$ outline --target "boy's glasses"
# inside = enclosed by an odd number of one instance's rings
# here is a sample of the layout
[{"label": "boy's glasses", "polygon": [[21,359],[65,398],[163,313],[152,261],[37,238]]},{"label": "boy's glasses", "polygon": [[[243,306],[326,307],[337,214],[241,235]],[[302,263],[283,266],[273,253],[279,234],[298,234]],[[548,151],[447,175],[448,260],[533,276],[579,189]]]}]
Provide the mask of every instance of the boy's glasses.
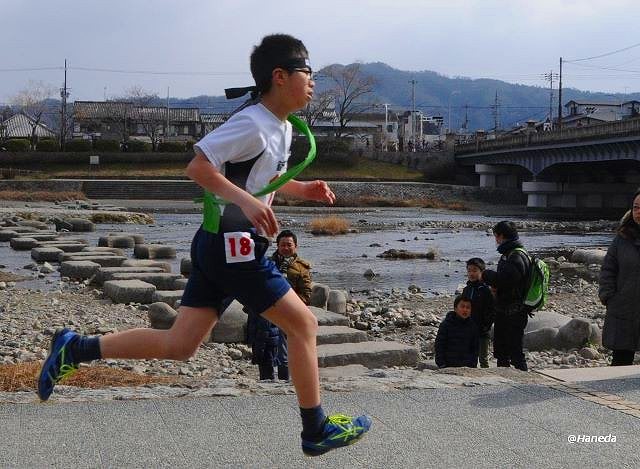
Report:
[{"label": "boy's glasses", "polygon": [[308,68],[293,68],[289,71],[294,72],[300,72],[306,74],[311,81],[313,78],[313,73],[312,69]]}]

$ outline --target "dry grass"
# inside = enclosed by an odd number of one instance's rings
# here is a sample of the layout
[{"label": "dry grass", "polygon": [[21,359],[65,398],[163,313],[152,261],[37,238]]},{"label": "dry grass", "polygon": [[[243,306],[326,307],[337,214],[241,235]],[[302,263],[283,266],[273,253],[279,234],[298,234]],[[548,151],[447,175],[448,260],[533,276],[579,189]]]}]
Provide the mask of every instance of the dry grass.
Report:
[{"label": "dry grass", "polygon": [[27,202],[40,201],[51,202],[71,200],[86,200],[85,193],[74,191],[16,191],[4,190],[6,191],[0,191],[0,200],[26,201]]},{"label": "dry grass", "polygon": [[344,218],[336,216],[331,216],[327,217],[312,219],[309,225],[312,234],[321,235],[335,235],[348,233],[350,226],[350,222]]},{"label": "dry grass", "polygon": [[[132,387],[153,384],[169,384],[178,382],[178,378],[172,377],[163,377],[144,375],[124,370],[99,366],[93,367],[81,367],[79,371],[60,384],[95,389],[110,387]],[[9,365],[0,365],[0,391],[9,392],[35,390],[37,377],[41,366],[41,362],[27,362]]]}]

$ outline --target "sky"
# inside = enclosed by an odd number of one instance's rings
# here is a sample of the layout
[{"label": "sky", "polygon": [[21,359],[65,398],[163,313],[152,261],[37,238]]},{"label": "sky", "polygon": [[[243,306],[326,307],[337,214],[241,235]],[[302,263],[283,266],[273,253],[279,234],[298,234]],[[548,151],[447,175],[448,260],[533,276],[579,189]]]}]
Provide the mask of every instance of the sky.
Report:
[{"label": "sky", "polygon": [[67,83],[71,91],[70,100],[99,100],[123,96],[133,85],[163,96],[183,98],[200,95],[221,95],[225,87],[252,85],[248,67],[250,51],[266,34],[283,32],[294,35],[306,43],[314,70],[333,63],[383,62],[397,69],[413,71],[431,70],[448,76],[487,77],[517,83],[549,87],[542,75],[559,70],[559,57],[564,57],[563,86],[608,93],[640,91],[640,46],[593,60],[581,60],[640,44],[637,20],[640,16],[640,3],[636,0],[480,0],[370,0],[366,1],[332,0],[313,1],[243,0],[0,0],[0,103],[6,103],[32,82],[42,82],[57,89],[62,86],[64,59],[68,64]]}]

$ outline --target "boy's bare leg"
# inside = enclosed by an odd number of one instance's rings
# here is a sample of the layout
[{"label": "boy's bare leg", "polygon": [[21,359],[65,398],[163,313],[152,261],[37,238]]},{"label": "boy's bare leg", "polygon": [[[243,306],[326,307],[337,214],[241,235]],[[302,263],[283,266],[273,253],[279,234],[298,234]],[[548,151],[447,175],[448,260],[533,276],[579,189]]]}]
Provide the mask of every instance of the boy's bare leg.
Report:
[{"label": "boy's bare leg", "polygon": [[210,308],[197,308],[181,306],[177,317],[171,329],[161,330],[146,328],[139,328],[106,335],[100,338],[100,349],[102,358],[159,359],[185,360],[192,356],[205,338],[210,333],[218,318],[216,309]]},{"label": "boy's bare leg", "polygon": [[287,336],[289,353],[289,368],[292,381],[296,390],[299,406],[303,408],[310,408],[318,406],[320,402],[319,378],[316,343],[316,337],[318,328],[317,319],[309,309],[300,299],[293,290],[289,290],[285,295],[261,315],[283,330]]}]

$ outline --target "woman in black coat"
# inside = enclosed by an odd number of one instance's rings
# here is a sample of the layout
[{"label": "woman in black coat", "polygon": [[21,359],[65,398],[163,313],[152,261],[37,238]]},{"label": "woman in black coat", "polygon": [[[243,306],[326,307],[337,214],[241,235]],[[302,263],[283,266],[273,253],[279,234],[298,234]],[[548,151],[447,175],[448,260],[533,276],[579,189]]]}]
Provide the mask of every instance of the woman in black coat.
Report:
[{"label": "woman in black coat", "polygon": [[612,366],[633,364],[635,351],[640,349],[640,190],[634,194],[631,210],[626,213],[622,219],[614,239],[605,257],[600,276],[599,298],[606,307],[606,313],[603,331],[603,345],[613,351]]}]

